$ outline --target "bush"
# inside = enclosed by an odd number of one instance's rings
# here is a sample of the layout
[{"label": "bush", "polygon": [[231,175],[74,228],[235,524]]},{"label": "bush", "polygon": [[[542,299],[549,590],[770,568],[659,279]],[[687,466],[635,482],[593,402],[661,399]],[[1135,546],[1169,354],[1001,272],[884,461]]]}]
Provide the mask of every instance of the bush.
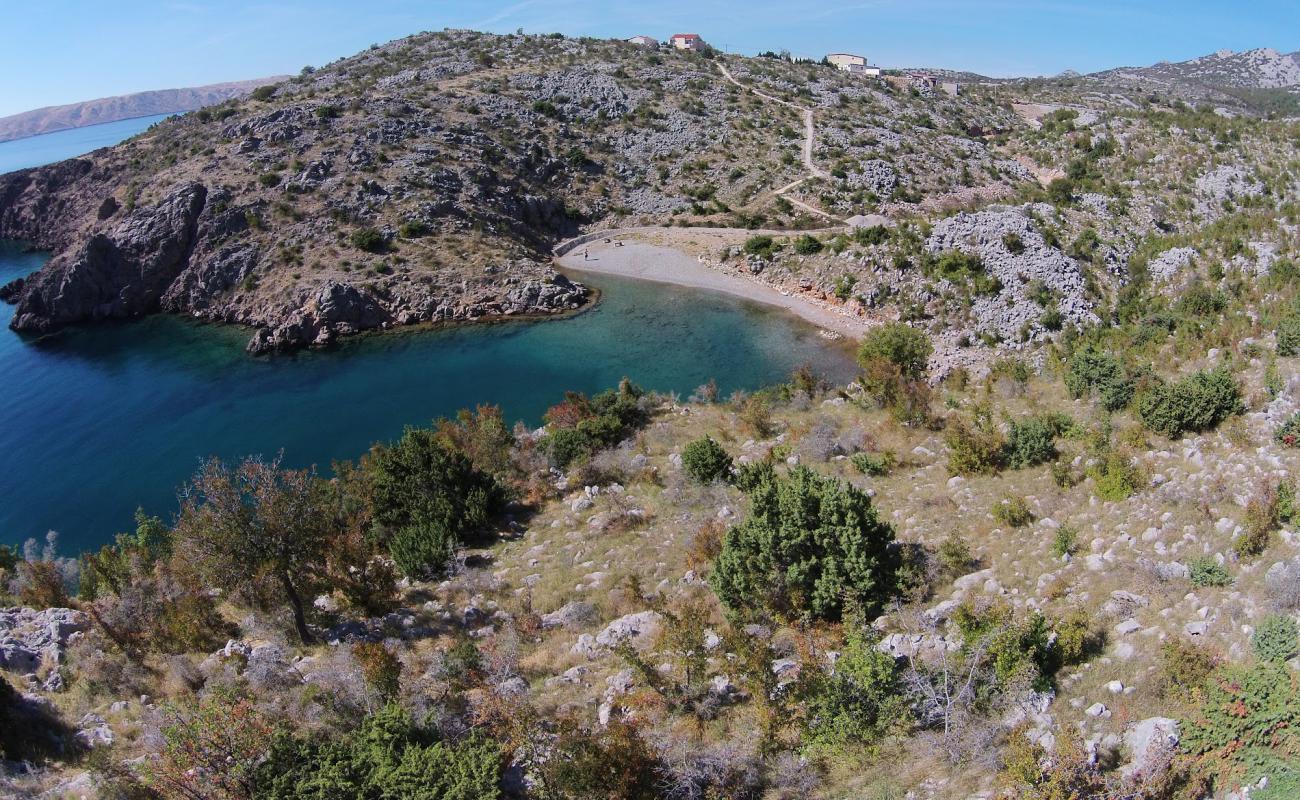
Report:
[{"label": "bush", "polygon": [[1280,527],[1279,498],[1278,493],[1271,484],[1267,484],[1251,496],[1247,504],[1243,520],[1243,532],[1233,543],[1234,551],[1240,559],[1248,559],[1261,555],[1268,547],[1271,542],[1273,533]]},{"label": "bush", "polygon": [[1104,408],[1111,411],[1117,411],[1127,406],[1132,399],[1134,389],[1131,381],[1124,373],[1118,360],[1095,344],[1090,344],[1075,351],[1069,359],[1065,376],[1065,384],[1072,397],[1077,399],[1097,394]]},{"label": "bush", "polygon": [[1001,469],[1007,442],[986,414],[977,414],[973,422],[969,423],[959,417],[952,418],[948,423],[944,438],[949,449],[948,460],[949,471],[954,475],[968,476],[994,473]]},{"label": "bush", "polygon": [[1300,315],[1292,315],[1284,318],[1279,322],[1276,335],[1276,351],[1278,356],[1291,357],[1300,352]]},{"label": "bush", "polygon": [[482,533],[505,503],[506,493],[494,477],[475,468],[467,456],[449,447],[434,430],[409,428],[395,445],[377,445],[363,461],[363,469],[370,485],[374,519],[389,535],[390,551],[408,576],[421,577],[439,574],[456,546]]},{"label": "bush", "polygon": [[428,223],[422,220],[415,219],[404,222],[399,228],[399,233],[403,238],[412,239],[419,238],[428,235],[431,229]]},{"label": "bush", "polygon": [[388,546],[389,553],[398,567],[405,575],[418,579],[430,579],[447,574],[459,543],[451,531],[435,525],[408,525],[398,529],[389,537]]},{"label": "bush", "polygon": [[1244,411],[1239,388],[1225,367],[1214,370],[1195,373],[1171,385],[1167,384],[1159,386],[1146,393],[1139,402],[1139,414],[1148,430],[1175,438],[1187,432],[1198,432],[1210,429],[1229,416]]},{"label": "bush", "polygon": [[706,436],[688,443],[682,453],[682,465],[687,474],[697,482],[707,484],[728,476],[732,467],[732,459],[722,447],[710,437]]},{"label": "bush", "polygon": [[442,740],[435,730],[415,724],[403,708],[392,703],[369,716],[357,731],[330,738],[318,735],[304,740],[278,735],[266,760],[256,767],[255,783],[258,800],[305,800],[328,797],[382,798],[395,797],[424,798],[431,800],[476,800],[499,797],[502,765],[501,747],[477,733],[457,742]]},{"label": "bush", "polygon": [[1094,495],[1103,500],[1116,502],[1126,500],[1141,489],[1145,479],[1144,473],[1132,460],[1116,453],[1111,453],[1098,465],[1091,467],[1088,471],[1088,476],[1094,480]]},{"label": "bush", "polygon": [[548,410],[544,418],[548,426],[548,434],[540,443],[542,450],[548,454],[554,465],[562,469],[575,462],[589,458],[599,449],[615,445],[648,420],[648,415],[641,403],[644,391],[624,378],[617,390],[608,390],[589,399],[580,393],[572,392],[566,394],[566,400]]},{"label": "bush", "polygon": [[800,255],[814,255],[820,252],[824,246],[820,240],[808,234],[804,234],[795,240],[793,246],[794,251]]},{"label": "bush", "polygon": [[1203,556],[1191,560],[1189,566],[1191,584],[1198,587],[1222,587],[1230,585],[1233,581],[1226,568],[1211,556]]},{"label": "bush", "polygon": [[1020,421],[1010,421],[1003,459],[1010,469],[1020,469],[1056,460],[1057,454],[1054,439],[1060,429],[1059,421],[1055,417],[1039,416]]},{"label": "bush", "polygon": [[1158,688],[1161,695],[1190,700],[1199,695],[1208,679],[1219,663],[1219,659],[1211,649],[1180,638],[1174,638],[1161,645]]},{"label": "bush", "polygon": [[992,514],[995,521],[1013,528],[1022,527],[1029,524],[1033,521],[1033,516],[1027,504],[1021,497],[1008,497],[1001,500],[992,507]]},{"label": "bush", "polygon": [[1300,629],[1292,616],[1280,614],[1271,614],[1264,618],[1256,628],[1252,637],[1252,647],[1257,657],[1262,660],[1284,662],[1295,656],[1300,646]]},{"label": "bush", "polygon": [[381,231],[372,227],[365,227],[354,230],[350,237],[351,244],[358,249],[373,253],[382,253],[387,251],[388,247],[387,239]]},{"label": "bush", "polygon": [[1223,789],[1255,783],[1265,776],[1269,778],[1267,789],[1252,791],[1251,798],[1275,800],[1293,797],[1300,786],[1300,769],[1295,760],[1300,748],[1300,678],[1283,663],[1262,661],[1250,665],[1229,664],[1219,668],[1206,683],[1205,691],[1193,712],[1180,726],[1180,747],[1215,778],[1217,788]]},{"label": "bush", "polygon": [[832,672],[818,674],[808,702],[808,725],[806,737],[815,748],[839,748],[849,744],[870,744],[906,726],[911,715],[910,705],[901,680],[901,669],[893,655],[876,650],[873,640],[855,628],[850,634]]},{"label": "bush", "polygon": [[277,173],[269,172],[259,175],[258,180],[259,184],[266,188],[272,188],[278,185],[281,181],[281,176]]},{"label": "bush", "polygon": [[788,619],[806,615],[821,619],[838,619],[846,601],[868,613],[877,609],[894,593],[898,562],[892,526],[880,520],[869,496],[847,483],[818,475],[805,467],[794,468],[786,478],[780,478],[770,466],[749,477],[750,517],[728,531],[709,581],[724,606],[738,614],[764,608]]},{"label": "bush", "polygon": [[1069,526],[1061,526],[1055,533],[1051,547],[1051,552],[1054,557],[1059,558],[1069,555],[1073,555],[1078,549],[1077,538],[1077,531]]},{"label": "bush", "polygon": [[941,543],[938,549],[938,558],[940,568],[944,574],[955,578],[969,573],[978,563],[965,539],[957,533],[952,533]]},{"label": "bush", "polygon": [[869,374],[877,364],[884,364],[891,368],[889,371],[904,379],[919,380],[925,377],[929,357],[934,349],[926,333],[903,323],[889,323],[872,330],[865,335],[859,347],[858,362]]},{"label": "bush", "polygon": [[765,258],[770,259],[773,253],[774,241],[771,236],[763,235],[757,235],[747,239],[743,246],[743,250],[746,254],[759,256]]},{"label": "bush", "polygon": [[872,476],[884,476],[890,473],[897,462],[897,457],[891,450],[878,453],[858,453],[853,455],[850,460],[854,467],[864,474]]},{"label": "bush", "polygon": [[1289,447],[1295,447],[1300,440],[1300,412],[1297,412],[1287,419],[1279,429],[1275,435],[1276,441]]}]

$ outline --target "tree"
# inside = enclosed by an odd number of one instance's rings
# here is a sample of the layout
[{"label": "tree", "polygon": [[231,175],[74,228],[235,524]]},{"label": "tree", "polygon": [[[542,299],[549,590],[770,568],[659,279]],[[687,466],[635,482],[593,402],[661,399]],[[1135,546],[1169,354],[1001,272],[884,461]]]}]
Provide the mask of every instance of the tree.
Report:
[{"label": "tree", "polygon": [[332,541],[332,520],[323,488],[312,472],[280,469],[279,462],[250,458],[233,470],[216,458],[205,464],[185,491],[182,514],[175,531],[174,550],[192,564],[200,576],[227,591],[254,593],[268,588],[280,594],[291,607],[295,629],[303,643],[313,640],[306,623],[303,595],[325,571]]},{"label": "tree", "polygon": [[783,617],[809,616],[822,619],[838,619],[846,601],[868,611],[876,609],[893,594],[898,563],[892,526],[880,520],[867,494],[847,483],[819,475],[804,466],[793,469],[787,478],[780,478],[770,466],[747,481],[752,510],[747,521],[729,529],[709,580],[720,601],[735,613],[763,607]]},{"label": "tree", "polygon": [[419,577],[434,574],[445,565],[454,548],[482,532],[505,503],[506,493],[494,477],[474,467],[468,456],[450,446],[439,431],[409,427],[396,444],[375,446],[362,465],[369,478],[374,518],[400,567],[409,575]]}]

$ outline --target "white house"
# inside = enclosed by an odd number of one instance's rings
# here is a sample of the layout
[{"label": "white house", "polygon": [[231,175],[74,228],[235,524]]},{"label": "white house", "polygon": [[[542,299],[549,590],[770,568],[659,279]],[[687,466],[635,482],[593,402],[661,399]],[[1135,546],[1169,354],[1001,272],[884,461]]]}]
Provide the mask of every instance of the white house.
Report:
[{"label": "white house", "polygon": [[846,53],[833,53],[826,56],[827,61],[842,71],[851,72],[861,72],[865,70],[868,64],[868,59],[864,56]]},{"label": "white house", "polygon": [[627,42],[637,45],[647,47],[657,47],[659,43],[655,38],[643,35],[638,35],[627,39]]},{"label": "white house", "polygon": [[683,50],[699,50],[705,48],[705,42],[698,34],[692,33],[678,33],[671,37],[670,42],[676,49]]}]

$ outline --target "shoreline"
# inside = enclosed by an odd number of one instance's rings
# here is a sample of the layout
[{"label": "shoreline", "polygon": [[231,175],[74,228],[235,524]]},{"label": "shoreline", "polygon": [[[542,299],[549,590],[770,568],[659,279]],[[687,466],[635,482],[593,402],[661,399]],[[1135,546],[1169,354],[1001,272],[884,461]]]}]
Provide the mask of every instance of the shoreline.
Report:
[{"label": "shoreline", "polygon": [[822,329],[845,337],[859,338],[873,326],[868,320],[850,317],[818,304],[812,300],[783,292],[751,279],[710,268],[681,250],[671,247],[651,244],[614,235],[613,242],[624,242],[622,247],[601,242],[585,245],[591,256],[589,260],[582,259],[581,248],[576,248],[554,260],[559,271],[610,275],[717,292],[785,310]]}]

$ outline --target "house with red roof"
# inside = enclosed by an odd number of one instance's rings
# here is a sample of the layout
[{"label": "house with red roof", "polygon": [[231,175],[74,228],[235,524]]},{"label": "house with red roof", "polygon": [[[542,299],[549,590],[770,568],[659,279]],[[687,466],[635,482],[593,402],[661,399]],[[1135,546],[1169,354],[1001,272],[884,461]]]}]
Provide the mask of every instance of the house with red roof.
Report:
[{"label": "house with red roof", "polygon": [[698,50],[702,49],[706,46],[704,41],[698,34],[692,33],[678,33],[671,37],[670,42],[676,49],[683,50]]}]

